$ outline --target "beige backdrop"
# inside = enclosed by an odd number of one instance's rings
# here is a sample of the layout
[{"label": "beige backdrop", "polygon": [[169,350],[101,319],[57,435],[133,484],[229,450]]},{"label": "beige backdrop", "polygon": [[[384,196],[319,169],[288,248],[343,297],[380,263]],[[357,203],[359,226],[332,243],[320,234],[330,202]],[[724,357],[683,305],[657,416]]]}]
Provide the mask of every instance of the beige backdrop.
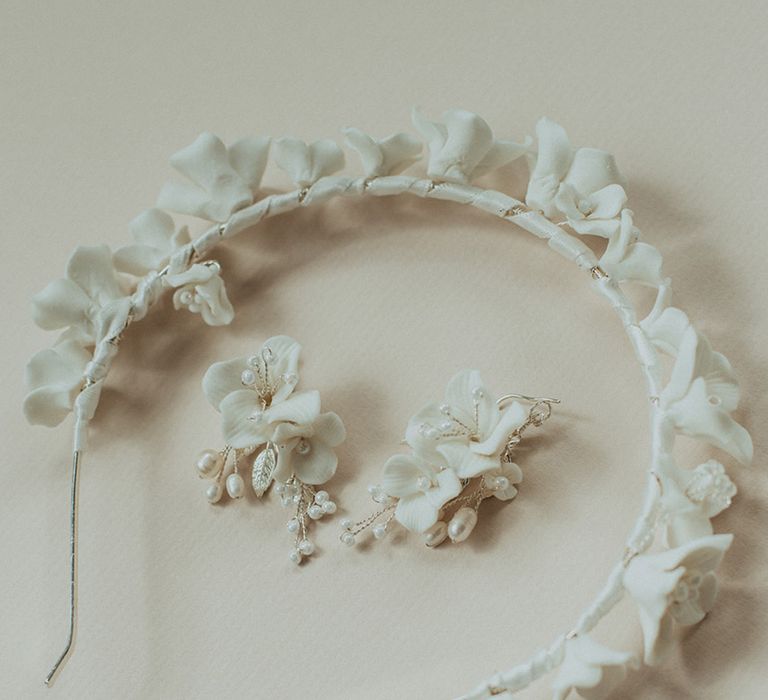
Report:
[{"label": "beige backdrop", "polygon": [[[0,23],[2,118],[1,206],[3,214],[2,493],[0,696],[10,698],[332,698],[378,700],[451,698],[565,631],[601,584],[638,509],[649,444],[641,379],[616,320],[580,274],[531,236],[481,213],[421,200],[345,201],[271,221],[219,251],[238,316],[230,328],[216,330],[165,302],[127,335],[100,408],[82,477],[78,648],[52,691],[41,682],[65,639],[69,422],[55,431],[26,425],[20,413],[26,359],[53,340],[30,321],[29,297],[62,271],[76,243],[125,243],[128,220],[150,204],[169,173],[167,157],[206,128],[228,140],[254,133],[320,138],[353,124],[378,135],[409,127],[409,109],[415,102],[434,115],[453,105],[478,111],[505,137],[522,138],[544,113],[564,123],[576,143],[611,149],[627,177],[631,206],[648,240],[663,249],[679,303],[736,365],[746,391],[740,418],[757,438],[753,468],[730,467],[741,494],[716,528],[738,534],[722,570],[722,597],[708,621],[689,632],[681,652],[661,670],[637,672],[617,698],[762,698],[768,649],[765,472],[767,300],[766,265],[765,4],[698,2],[354,2],[41,2],[5,0]],[[322,522],[315,533],[321,554],[298,570],[288,562],[287,513],[272,499],[209,507],[190,464],[199,448],[219,445],[218,421],[199,390],[202,373],[213,360],[246,353],[274,333],[289,333],[304,343],[303,385],[320,389],[326,406],[342,415],[350,431],[337,477],[328,486],[348,514],[364,515],[371,504],[365,491],[397,444],[408,417],[461,367],[479,367],[494,390],[551,393],[564,399],[554,419],[519,451],[526,479],[517,502],[484,506],[476,534],[463,545],[427,552],[411,537],[350,551],[337,545],[338,522]],[[639,632],[612,618],[598,636],[618,645],[637,644]],[[521,194],[520,174],[512,167],[488,182]],[[284,188],[286,180],[270,169],[266,182]],[[547,697],[541,683],[521,697]]]}]

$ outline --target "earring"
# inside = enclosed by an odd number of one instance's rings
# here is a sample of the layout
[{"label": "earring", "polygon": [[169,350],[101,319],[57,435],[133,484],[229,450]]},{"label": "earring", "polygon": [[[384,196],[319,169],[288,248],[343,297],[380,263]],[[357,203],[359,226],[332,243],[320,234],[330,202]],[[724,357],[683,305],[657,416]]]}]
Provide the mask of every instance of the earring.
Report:
[{"label": "earring", "polygon": [[[394,520],[407,530],[421,534],[427,547],[435,547],[447,539],[458,543],[468,538],[477,523],[479,506],[490,496],[506,502],[518,494],[516,485],[522,481],[522,470],[512,461],[514,450],[530,426],[540,426],[549,418],[558,399],[532,397],[516,394],[507,394],[495,400],[484,386],[477,371],[469,370],[458,374],[448,383],[444,403],[429,403],[409,421],[404,442],[411,448],[410,454],[399,454],[389,458],[384,467],[381,485],[370,486],[369,491],[379,510],[360,522],[343,519],[341,541],[350,546],[355,544],[357,535],[370,527],[375,539],[384,539]],[[532,404],[528,409],[521,402]]]},{"label": "earring", "polygon": [[337,508],[327,491],[315,489],[333,477],[337,467],[337,457],[333,449],[345,440],[345,428],[339,416],[332,412],[320,413],[320,396],[318,391],[294,391],[298,383],[298,365],[301,346],[287,335],[269,338],[255,355],[212,364],[203,378],[203,390],[210,403],[220,412],[225,445],[221,451],[204,450],[196,461],[198,475],[213,482],[206,491],[208,502],[219,503],[225,491],[232,500],[245,496],[246,488],[241,471],[247,463],[250,470],[250,481],[255,497],[263,497],[273,484],[283,507],[294,507],[294,514],[287,523],[288,532],[294,536],[294,546],[289,556],[296,565],[315,552],[315,546],[308,537],[310,521],[335,513]]}]

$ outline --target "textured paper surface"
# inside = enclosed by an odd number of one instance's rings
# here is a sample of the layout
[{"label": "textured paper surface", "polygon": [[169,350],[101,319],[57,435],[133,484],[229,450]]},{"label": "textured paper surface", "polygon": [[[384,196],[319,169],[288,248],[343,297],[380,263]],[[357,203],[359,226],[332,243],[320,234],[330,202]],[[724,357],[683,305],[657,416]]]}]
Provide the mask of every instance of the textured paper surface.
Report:
[{"label": "textured paper surface", "polygon": [[[666,667],[634,673],[617,698],[762,698],[768,647],[765,470],[767,295],[764,38],[768,17],[763,3],[374,3],[73,2],[5,2],[0,24],[3,164],[0,175],[3,230],[2,445],[0,696],[11,698],[451,698],[565,631],[602,584],[638,508],[649,444],[642,381],[617,321],[575,269],[516,227],[451,204],[408,199],[339,202],[276,219],[226,245],[219,254],[238,315],[231,328],[213,329],[165,301],[127,335],[99,411],[81,478],[80,611],[76,652],[52,691],[41,684],[66,635],[69,422],[56,431],[26,426],[21,414],[23,364],[54,338],[32,326],[28,298],[61,272],[75,244],[125,244],[128,220],[149,205],[170,173],[166,158],[207,128],[229,141],[251,133],[321,138],[351,124],[380,136],[409,126],[409,107],[417,102],[432,116],[455,105],[480,112],[501,137],[522,139],[542,113],[564,123],[574,142],[613,151],[627,179],[631,206],[648,241],[661,247],[681,305],[736,366],[746,394],[739,417],[757,438],[754,467],[728,465],[742,493],[715,525],[738,536],[723,565],[721,600]],[[515,503],[483,505],[478,531],[463,545],[426,551],[412,538],[349,551],[338,544],[338,517],[365,515],[370,505],[365,489],[397,446],[409,414],[440,393],[452,373],[476,366],[493,389],[560,396],[563,407],[518,452],[525,479]],[[349,432],[337,477],[328,486],[345,512],[315,529],[320,554],[301,570],[288,563],[287,513],[274,500],[209,506],[191,466],[196,451],[219,443],[218,422],[199,390],[202,373],[212,361],[245,353],[274,333],[289,333],[305,345],[302,385],[321,389],[324,406],[345,418]],[[640,641],[629,607],[601,627],[597,638],[625,648]],[[520,172],[513,167],[485,180],[515,194],[523,192]],[[280,189],[286,179],[270,167],[265,182]],[[520,697],[547,698],[541,682]]]}]

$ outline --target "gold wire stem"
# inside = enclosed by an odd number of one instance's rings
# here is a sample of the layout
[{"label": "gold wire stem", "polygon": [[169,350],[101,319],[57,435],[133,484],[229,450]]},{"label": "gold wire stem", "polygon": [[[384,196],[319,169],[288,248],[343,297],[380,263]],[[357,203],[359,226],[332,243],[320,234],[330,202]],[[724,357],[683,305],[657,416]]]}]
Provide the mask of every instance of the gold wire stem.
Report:
[{"label": "gold wire stem", "polygon": [[497,405],[500,406],[510,400],[520,400],[532,403],[536,403],[540,402],[554,404],[562,403],[560,399],[548,397],[535,397],[521,394],[511,393],[500,397],[497,401]]},{"label": "gold wire stem", "polygon": [[74,643],[76,623],[77,601],[77,532],[79,469],[81,457],[81,451],[75,451],[73,455],[71,485],[70,514],[70,584],[69,607],[69,628],[66,646],[45,679],[46,686],[51,686],[54,678],[71,651]]}]

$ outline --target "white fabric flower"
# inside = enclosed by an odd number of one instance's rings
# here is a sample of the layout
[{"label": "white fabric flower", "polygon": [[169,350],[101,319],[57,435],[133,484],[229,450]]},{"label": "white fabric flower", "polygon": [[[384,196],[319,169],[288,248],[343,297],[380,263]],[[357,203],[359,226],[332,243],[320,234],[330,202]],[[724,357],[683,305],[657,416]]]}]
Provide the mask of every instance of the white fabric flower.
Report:
[{"label": "white fabric flower", "polygon": [[278,459],[274,478],[278,481],[286,482],[293,476],[306,484],[317,485],[325,483],[335,474],[338,460],[333,448],[345,441],[346,433],[343,423],[338,415],[332,412],[320,413],[313,423],[297,424],[293,422],[280,423],[275,429],[272,439],[277,449]]},{"label": "white fabric flower", "polygon": [[366,177],[377,177],[397,174],[418,160],[422,149],[422,144],[416,139],[408,134],[402,133],[397,133],[383,139],[375,139],[358,129],[350,127],[343,130],[347,144],[357,152],[361,160]]},{"label": "white fabric flower", "polygon": [[713,350],[705,337],[696,331],[682,311],[671,307],[643,321],[641,325],[654,343],[676,356],[669,382],[659,396],[659,404],[668,419],[678,431],[692,437],[705,440],[729,453],[741,463],[747,464],[752,460],[753,446],[749,433],[731,417],[730,413],[738,407],[740,392],[731,364],[725,356]]},{"label": "white fabric flower", "polygon": [[75,400],[81,389],[87,364],[91,360],[91,356],[77,341],[67,340],[35,354],[28,363],[25,373],[26,382],[30,392],[25,398],[23,408],[27,420],[32,424],[53,427],[60,424],[72,410]]},{"label": "white fabric flower", "polygon": [[459,495],[463,485],[453,469],[436,466],[419,454],[410,455],[396,455],[390,458],[385,465],[382,480],[382,489],[390,496],[398,498],[395,514],[395,519],[412,532],[423,533],[437,522],[441,508],[449,501]]},{"label": "white fabric flower", "polygon": [[443,122],[433,122],[427,119],[417,107],[412,110],[412,120],[415,127],[427,141],[429,151],[428,176],[440,180],[462,184],[468,184],[472,179],[515,160],[527,152],[530,142],[520,144],[510,141],[494,139],[492,132],[488,124],[478,115],[465,110],[457,109],[448,110],[443,115]]},{"label": "white fabric flower", "polygon": [[647,664],[654,665],[662,661],[672,644],[675,624],[687,626],[699,623],[713,606],[717,592],[717,580],[713,571],[719,564],[732,541],[733,536],[724,534],[703,537],[671,550],[661,553],[636,555],[628,565],[623,578],[624,587],[637,602],[644,640],[644,657]]},{"label": "white fabric flower", "polygon": [[129,230],[137,243],[117,249],[114,255],[114,263],[117,270],[141,277],[152,271],[159,271],[166,265],[172,254],[190,242],[189,230],[185,225],[177,231],[172,217],[161,210],[153,208],[142,212],[129,223]]},{"label": "white fabric flower", "polygon": [[515,485],[520,483],[523,479],[522,471],[516,463],[510,462],[502,462],[499,467],[483,474],[487,481],[492,484],[495,478],[502,477],[508,481],[509,485],[505,488],[495,488],[492,495],[499,500],[506,501],[514,499],[518,495],[518,490]]},{"label": "white fabric flower", "polygon": [[663,479],[661,503],[666,515],[666,538],[669,545],[673,547],[682,545],[693,540],[713,534],[710,520],[728,507],[736,493],[736,487],[725,472],[724,466],[715,460],[708,460],[691,471],[675,468],[664,470],[672,476]]},{"label": "white fabric flower", "polygon": [[494,398],[483,384],[479,372],[475,370],[465,370],[453,377],[447,386],[444,403],[429,403],[410,420],[406,433],[406,441],[416,451],[427,456],[435,463],[448,462],[460,478],[470,478],[499,469],[501,455],[511,434],[524,423],[528,416],[526,409],[518,402],[511,403],[507,408],[500,410]]},{"label": "white fabric flower", "polygon": [[663,280],[662,271],[662,256],[656,248],[646,243],[637,241],[640,232],[633,224],[632,212],[628,209],[623,209],[615,232],[611,235],[606,249],[599,262],[600,267],[613,278],[619,281],[633,281],[652,286],[659,286]]},{"label": "white fabric flower", "polygon": [[607,697],[626,677],[628,668],[637,669],[640,663],[633,653],[612,650],[596,642],[587,635],[579,635],[565,641],[564,659],[553,682],[553,700],[564,700],[573,689],[585,700],[600,700]]},{"label": "white fabric flower", "polygon": [[156,201],[158,207],[216,222],[225,222],[233,212],[254,203],[266,165],[270,143],[270,138],[246,138],[238,141],[228,148],[213,134],[204,131],[194,142],[171,157],[170,164],[191,182],[169,182],[164,185]]},{"label": "white fabric flower", "polygon": [[[604,151],[591,148],[573,148],[563,128],[545,116],[537,124],[538,153],[532,169],[526,196],[526,203],[533,209],[543,211],[546,217],[552,217],[558,210],[558,194],[562,205],[568,204],[562,214],[575,214],[571,226],[583,233],[592,233],[596,235],[612,235],[609,213],[613,211],[617,217],[624,203],[624,192],[615,187],[608,189],[612,185],[620,185],[622,180],[612,155]],[[570,204],[575,204],[575,211]]]},{"label": "white fabric flower", "polygon": [[93,344],[120,331],[127,321],[130,309],[130,301],[116,276],[111,253],[107,246],[78,246],[67,263],[66,278],[55,280],[32,298],[35,323],[45,330],[55,330],[69,327],[62,338],[79,341],[83,346]]},{"label": "white fabric flower", "polygon": [[331,175],[344,167],[344,155],[342,150],[333,140],[325,139],[308,144],[296,138],[283,137],[275,141],[274,152],[274,158],[277,165],[289,175],[294,183],[303,188],[310,186],[323,177]]},{"label": "white fabric flower", "polygon": [[229,325],[234,317],[234,310],[227,296],[225,286],[220,274],[220,267],[216,262],[205,264],[194,264],[187,270],[177,274],[167,275],[164,279],[168,286],[176,289],[173,296],[173,302],[176,309],[187,308],[190,312],[199,313],[207,324],[213,326]]},{"label": "white fabric flower", "polygon": [[298,342],[287,336],[276,336],[266,340],[259,351],[253,355],[216,363],[207,370],[202,383],[205,396],[214,408],[219,410],[222,401],[230,394],[247,386],[253,390],[269,405],[278,403],[286,399],[293,391],[299,379],[298,368],[301,347]]}]

